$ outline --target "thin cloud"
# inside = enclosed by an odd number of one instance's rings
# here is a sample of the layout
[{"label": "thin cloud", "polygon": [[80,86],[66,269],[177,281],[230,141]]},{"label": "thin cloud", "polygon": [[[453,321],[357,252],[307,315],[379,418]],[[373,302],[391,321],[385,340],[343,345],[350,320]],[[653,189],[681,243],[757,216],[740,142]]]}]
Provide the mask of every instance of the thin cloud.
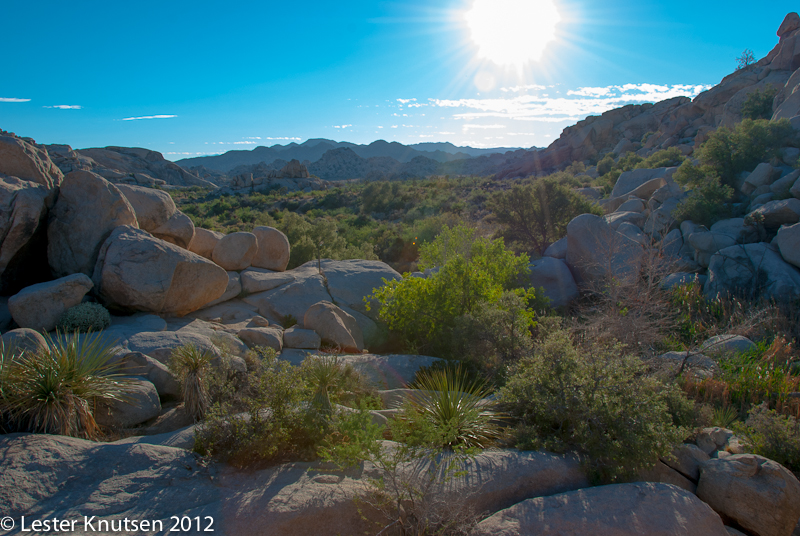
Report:
[{"label": "thin cloud", "polygon": [[506,92],[517,92],[529,90],[542,90],[546,88],[545,86],[534,84],[528,85],[519,85],[517,86],[500,88],[501,91]]},{"label": "thin cloud", "polygon": [[334,126],[333,128],[340,129],[344,129],[354,126],[351,124],[347,124],[339,126],[335,125]]},{"label": "thin cloud", "polygon": [[503,129],[507,127],[504,125],[494,124],[490,125],[472,124],[466,124],[462,126],[462,130],[477,129]]},{"label": "thin cloud", "polygon": [[395,99],[402,104],[408,104],[408,103],[417,101],[416,97],[411,99]]},{"label": "thin cloud", "polygon": [[258,143],[254,141],[236,141],[238,142],[233,142],[234,144],[241,145],[254,145]]},{"label": "thin cloud", "polygon": [[15,103],[29,102],[31,99],[14,98],[0,97],[0,102]]},{"label": "thin cloud", "polygon": [[50,106],[43,106],[43,108],[54,109],[70,110],[73,109],[77,110],[82,109],[82,106],[78,105],[54,105]]},{"label": "thin cloud", "polygon": [[153,115],[151,116],[143,116],[123,118],[122,120],[125,121],[145,120],[154,119],[161,119],[174,118],[178,115]]},{"label": "thin cloud", "polygon": [[463,113],[458,113],[453,116],[458,119],[471,120],[490,117],[527,121],[559,122],[580,120],[590,115],[597,115],[620,106],[633,103],[656,102],[680,96],[694,97],[712,86],[702,85],[679,85],[665,86],[650,84],[627,84],[620,86],[609,86],[605,88],[582,88],[568,92],[568,97],[548,97],[533,95],[520,95],[508,98],[474,99],[462,99],[456,100],[432,99],[434,105],[443,108],[464,109]]}]

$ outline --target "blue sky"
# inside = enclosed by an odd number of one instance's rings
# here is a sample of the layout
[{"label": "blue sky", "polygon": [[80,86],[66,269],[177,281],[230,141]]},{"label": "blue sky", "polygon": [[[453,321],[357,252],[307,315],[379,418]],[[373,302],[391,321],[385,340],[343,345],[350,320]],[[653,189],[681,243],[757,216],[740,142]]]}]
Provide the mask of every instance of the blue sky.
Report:
[{"label": "blue sky", "polygon": [[540,61],[528,62],[520,69],[481,59],[464,17],[474,0],[407,1],[203,2],[6,2],[0,20],[5,49],[0,65],[0,127],[43,143],[66,143],[78,148],[114,145],[148,147],[172,159],[321,137],[363,144],[379,139],[407,143],[448,140],[458,145],[526,147],[548,145],[562,129],[580,119],[629,102],[655,101],[679,94],[693,95],[735,70],[735,58],[747,47],[760,59],[777,43],[776,31],[785,14],[797,8],[794,2],[775,0],[759,3],[709,0],[691,3],[619,0],[554,0],[561,19]]}]

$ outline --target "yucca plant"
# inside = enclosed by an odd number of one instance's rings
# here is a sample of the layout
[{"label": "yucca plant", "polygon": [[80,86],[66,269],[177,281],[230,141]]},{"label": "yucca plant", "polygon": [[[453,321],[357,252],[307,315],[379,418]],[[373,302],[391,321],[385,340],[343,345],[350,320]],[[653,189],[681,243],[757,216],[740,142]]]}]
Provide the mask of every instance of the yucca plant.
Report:
[{"label": "yucca plant", "polygon": [[739,420],[739,412],[732,406],[724,406],[726,407],[716,408],[713,410],[712,423],[714,426],[718,426],[724,428],[730,428],[735,422]]},{"label": "yucca plant", "polygon": [[337,356],[326,355],[318,357],[311,357],[304,362],[305,375],[309,384],[313,390],[313,394],[311,402],[312,406],[318,410],[322,414],[328,416],[332,413],[333,407],[330,390],[336,387],[343,374],[343,367]]},{"label": "yucca plant", "polygon": [[97,399],[105,399],[126,401],[131,384],[121,375],[113,371],[114,365],[110,361],[114,354],[113,348],[97,335],[62,334],[57,332],[55,337],[45,334],[45,346],[34,352],[23,352],[11,360],[4,350],[0,377],[2,381],[2,412],[8,415],[14,429],[33,432],[66,435],[78,437],[95,438],[98,434],[99,428],[94,418],[93,407]]},{"label": "yucca plant", "polygon": [[441,369],[419,373],[413,385],[414,390],[409,397],[407,410],[426,421],[437,430],[442,442],[439,446],[451,450],[455,448],[486,448],[495,442],[500,436],[500,430],[495,421],[502,416],[490,410],[492,409],[484,400],[490,394],[490,390],[485,382],[478,380],[469,380],[466,371],[460,367]]},{"label": "yucca plant", "polygon": [[200,349],[194,345],[186,345],[174,349],[170,357],[169,368],[178,378],[184,403],[184,411],[196,420],[201,420],[206,414],[210,405],[208,390],[205,380],[214,356],[208,349]]}]

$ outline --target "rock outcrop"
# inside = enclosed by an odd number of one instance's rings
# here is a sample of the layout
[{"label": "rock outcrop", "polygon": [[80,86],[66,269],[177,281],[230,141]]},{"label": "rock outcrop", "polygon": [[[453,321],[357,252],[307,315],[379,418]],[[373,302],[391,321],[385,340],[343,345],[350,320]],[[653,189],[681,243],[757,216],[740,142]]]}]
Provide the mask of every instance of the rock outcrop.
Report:
[{"label": "rock outcrop", "polygon": [[87,276],[81,273],[67,276],[53,281],[37,284],[27,287],[9,299],[8,304],[11,315],[19,327],[47,331],[55,329],[62,314],[72,307],[78,305],[93,286],[92,280]]},{"label": "rock outcrop", "polygon": [[227,288],[229,279],[226,270],[200,256],[151,236],[145,232],[130,226],[122,226],[115,229],[101,247],[94,271],[93,279],[99,296],[112,309],[127,311],[143,311],[166,315],[183,315],[196,310],[222,295]]},{"label": "rock outcrop", "polygon": [[48,233],[48,258],[53,274],[60,277],[80,272],[91,277],[101,245],[118,226],[137,226],[136,216],[132,207],[122,193],[112,184],[98,175],[87,171],[73,171],[66,176],[61,186],[58,199],[49,216]]}]

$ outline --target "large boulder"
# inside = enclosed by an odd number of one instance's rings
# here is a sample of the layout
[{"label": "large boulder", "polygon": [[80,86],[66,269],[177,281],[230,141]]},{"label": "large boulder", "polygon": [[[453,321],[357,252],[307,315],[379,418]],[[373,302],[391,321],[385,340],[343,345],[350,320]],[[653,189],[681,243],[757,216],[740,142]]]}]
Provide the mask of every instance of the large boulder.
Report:
[{"label": "large boulder", "polygon": [[116,228],[101,247],[93,275],[97,293],[109,307],[120,310],[153,312],[157,314],[181,316],[198,309],[221,296],[227,288],[229,279],[225,270],[200,256],[151,236],[145,232],[129,226]]},{"label": "large boulder", "polygon": [[667,179],[671,178],[677,168],[673,167],[669,168],[645,169],[636,169],[631,171],[623,172],[619,177],[609,197],[614,198],[619,197],[634,191],[638,187],[655,179]]},{"label": "large boulder", "polygon": [[770,201],[764,204],[751,212],[749,216],[753,217],[757,214],[763,217],[763,224],[766,229],[776,229],[783,225],[791,225],[800,222],[800,199],[793,198],[784,200]]},{"label": "large boulder", "polygon": [[11,349],[13,355],[17,355],[21,352],[33,353],[47,347],[47,340],[37,331],[30,328],[17,328],[4,333],[0,339],[0,343],[7,349]]},{"label": "large boulder", "polygon": [[319,335],[312,330],[304,329],[294,326],[287,329],[283,332],[283,343],[285,347],[301,349],[318,349],[321,344],[321,339]]},{"label": "large boulder", "polygon": [[272,348],[277,352],[281,352],[283,345],[283,333],[279,328],[265,327],[249,327],[239,331],[237,335],[248,347],[253,348],[259,346]]},{"label": "large boulder", "polygon": [[0,295],[12,294],[25,286],[49,278],[49,269],[46,252],[46,220],[48,200],[50,196],[46,187],[36,183],[14,177],[5,177],[0,174]]},{"label": "large boulder", "polygon": [[92,280],[84,274],[74,274],[56,280],[37,284],[27,287],[9,299],[8,306],[14,320],[20,327],[46,331],[55,329],[62,314],[72,307],[80,304],[84,296],[94,286]]},{"label": "large boulder", "polygon": [[157,390],[153,383],[141,377],[134,376],[125,378],[129,385],[129,389],[126,400],[104,400],[100,402],[95,410],[95,420],[101,425],[116,428],[130,428],[158,416],[161,411],[161,406]]},{"label": "large boulder", "polygon": [[311,306],[305,313],[303,317],[303,324],[305,328],[315,331],[325,343],[341,348],[346,351],[362,351],[364,347],[363,334],[356,320],[350,315],[330,302],[322,301]]},{"label": "large boulder", "polygon": [[212,258],[213,251],[220,239],[225,236],[222,232],[213,231],[202,228],[196,227],[193,237],[187,249],[192,252],[211,260]]},{"label": "large boulder", "polygon": [[140,228],[151,233],[163,225],[176,213],[177,209],[172,197],[164,190],[124,184],[116,184],[117,188],[121,191],[133,208]]},{"label": "large boulder", "polygon": [[689,492],[672,485],[657,483],[628,483],[594,487],[551,496],[528,499],[495,514],[480,522],[471,534],[478,536],[507,536],[522,534],[543,536],[580,535],[605,536],[728,536],[721,519],[711,508]]},{"label": "large boulder", "polygon": [[563,307],[579,296],[579,291],[571,272],[564,261],[550,257],[543,257],[529,264],[530,274],[528,278],[528,286],[535,288],[544,287],[544,295],[550,299],[550,305],[554,307]]},{"label": "large boulder", "polygon": [[751,195],[755,190],[761,186],[769,186],[780,176],[781,172],[780,168],[774,168],[768,163],[761,163],[748,175],[740,189],[745,195]]},{"label": "large boulder", "polygon": [[120,373],[131,376],[141,376],[153,384],[157,391],[159,397],[169,397],[177,399],[181,397],[180,385],[177,379],[166,365],[155,359],[140,352],[130,352],[123,355],[118,362]]},{"label": "large boulder", "polygon": [[753,296],[763,295],[781,301],[792,300],[800,295],[800,272],[793,266],[785,262],[778,252],[766,243],[757,243],[753,244],[737,245],[720,250],[711,257],[708,269],[708,279],[704,286],[704,292],[711,296],[730,294]]},{"label": "large boulder", "polygon": [[736,238],[720,232],[700,230],[691,234],[686,238],[686,242],[694,249],[694,257],[697,263],[701,266],[707,268],[713,255],[720,250],[733,246],[737,243]]},{"label": "large boulder", "polygon": [[698,350],[709,354],[722,353],[741,353],[750,351],[756,349],[756,344],[748,338],[738,335],[726,334],[712,337],[704,341]]},{"label": "large boulder", "polygon": [[259,268],[248,268],[240,273],[242,288],[243,291],[250,294],[271,290],[296,280],[293,272],[277,272]]},{"label": "large boulder", "polygon": [[241,294],[242,290],[241,278],[239,273],[234,271],[228,271],[228,284],[223,295],[205,305],[204,308],[213,306],[230,300],[235,298]]},{"label": "large boulder", "polygon": [[176,211],[165,223],[152,231],[153,236],[174,244],[182,248],[187,249],[194,236],[195,228],[193,223],[189,217],[180,211]]},{"label": "large boulder", "polygon": [[102,244],[117,227],[128,225],[137,227],[136,217],[133,209],[123,194],[112,184],[98,175],[87,171],[73,171],[65,177],[60,188],[58,200],[50,214],[48,228],[48,260],[54,275],[60,277],[76,273],[81,273],[91,276]]},{"label": "large boulder", "polygon": [[579,285],[591,284],[595,282],[601,282],[609,278],[625,278],[637,276],[640,268],[643,249],[641,245],[611,228],[601,217],[591,214],[583,214],[573,219],[567,226],[567,237],[568,245],[566,261]]},{"label": "large boulder", "polygon": [[377,389],[395,389],[404,388],[413,382],[419,370],[443,363],[441,359],[429,356],[417,355],[389,354],[385,355],[369,354],[358,354],[356,355],[346,355],[339,357],[342,363],[351,365],[362,374],[370,385]]},{"label": "large boulder", "polygon": [[238,271],[243,270],[251,265],[252,260],[258,250],[258,242],[254,234],[245,232],[236,232],[224,236],[217,242],[212,253],[212,260],[220,266],[229,271]]},{"label": "large boulder", "polygon": [[721,515],[734,521],[743,528],[759,536],[790,536],[800,518],[800,484],[795,476],[780,464],[757,455],[749,454],[740,454],[722,458],[709,459],[701,464],[697,495]]},{"label": "large boulder", "polygon": [[290,254],[290,245],[288,239],[284,233],[272,227],[264,226],[258,226],[253,229],[253,234],[257,237],[258,250],[252,261],[252,266],[279,272],[284,272],[289,262]]},{"label": "large boulder", "polygon": [[208,336],[193,331],[180,330],[176,331],[158,331],[150,332],[144,331],[130,335],[122,344],[131,352],[137,352],[148,356],[163,364],[168,364],[173,351],[177,348],[191,345],[202,351],[207,351],[216,357],[220,357],[220,352],[214,345]]},{"label": "large boulder", "polygon": [[40,184],[49,189],[59,186],[63,178],[63,174],[51,160],[46,149],[38,146],[32,141],[8,135],[0,135],[0,174],[12,176],[28,181]]},{"label": "large boulder", "polygon": [[800,268],[800,223],[781,227],[778,231],[776,239],[777,246],[784,260],[794,266]]}]

